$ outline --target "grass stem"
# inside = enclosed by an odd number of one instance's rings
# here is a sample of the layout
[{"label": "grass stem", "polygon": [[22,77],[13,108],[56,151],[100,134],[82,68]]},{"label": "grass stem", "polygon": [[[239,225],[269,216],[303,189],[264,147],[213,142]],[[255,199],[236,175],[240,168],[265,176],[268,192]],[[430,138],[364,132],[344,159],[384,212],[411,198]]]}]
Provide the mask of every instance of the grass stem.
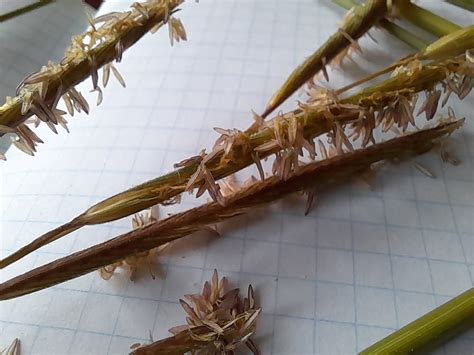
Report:
[{"label": "grass stem", "polygon": [[54,0],[40,0],[34,3],[23,7],[4,14],[0,14],[0,23],[22,15],[49,4],[50,4],[56,1]]},{"label": "grass stem", "polygon": [[[396,24],[384,18],[379,21],[379,25],[390,34],[397,38],[408,45],[417,50],[420,50],[426,47],[429,43],[411,32]],[[331,0],[336,4],[348,10],[354,6],[359,5],[353,0]]]},{"label": "grass stem", "polygon": [[360,353],[361,355],[378,354],[398,354],[421,353],[428,353],[443,343],[474,326],[474,288],[472,288],[400,329],[387,337],[374,344]]},{"label": "grass stem", "polygon": [[462,8],[469,11],[474,12],[474,1],[472,0],[445,0],[449,3]]},{"label": "grass stem", "polygon": [[397,4],[401,17],[422,29],[438,37],[441,37],[461,29],[462,27],[427,10],[413,3],[409,0],[399,0]]}]

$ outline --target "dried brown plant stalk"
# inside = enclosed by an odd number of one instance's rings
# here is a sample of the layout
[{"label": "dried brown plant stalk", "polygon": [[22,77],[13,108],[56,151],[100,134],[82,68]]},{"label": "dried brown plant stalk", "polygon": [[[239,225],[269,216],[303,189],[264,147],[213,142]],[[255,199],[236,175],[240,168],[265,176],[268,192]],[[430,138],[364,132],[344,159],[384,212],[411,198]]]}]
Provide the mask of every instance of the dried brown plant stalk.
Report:
[{"label": "dried brown plant stalk", "polygon": [[242,298],[237,288],[229,290],[225,278],[219,279],[217,270],[214,271],[211,281],[206,281],[201,294],[192,294],[183,296],[188,300],[179,299],[180,303],[187,315],[186,320],[187,324],[171,328],[169,331],[175,335],[140,347],[133,351],[132,354],[182,354],[188,352],[194,355],[215,354],[233,354],[234,350],[244,345],[255,355],[259,354],[258,348],[251,338],[256,329],[256,321],[262,309],[256,307],[252,285],[248,287],[247,297]]},{"label": "dried brown plant stalk", "polygon": [[353,7],[347,14],[341,26],[321,47],[294,70],[282,86],[277,91],[270,100],[261,117],[265,117],[273,111],[289,97],[316,74],[322,70],[327,78],[325,67],[341,53],[349,47],[354,46],[360,48],[357,44],[356,40],[366,33],[374,24],[386,15],[387,11],[387,0],[369,0],[361,5]]},{"label": "dried brown plant stalk", "polygon": [[434,128],[424,130],[327,159],[300,166],[284,180],[277,176],[273,176],[263,181],[258,181],[246,188],[226,197],[224,206],[214,202],[180,213],[138,230],[127,233],[95,246],[57,260],[16,277],[0,285],[0,300],[13,298],[40,290],[82,275],[125,258],[157,247],[234,216],[240,215],[259,206],[275,201],[288,194],[304,190],[323,191],[330,186],[349,179],[368,170],[373,163],[383,160],[397,159],[425,152],[432,148],[441,137],[448,135],[461,126],[463,120],[439,124]]},{"label": "dried brown plant stalk", "polygon": [[[179,169],[118,194],[96,204],[69,222],[41,236],[4,259],[0,261],[0,268],[3,268],[35,250],[84,226],[112,221],[131,215],[159,203],[165,203],[186,190],[191,191],[194,187],[198,187],[198,196],[207,189],[216,201],[223,203],[214,181],[234,173],[255,163],[261,172],[260,160],[274,154],[287,161],[306,150],[313,159],[315,154],[314,137],[329,132],[333,132],[335,144],[340,151],[342,141],[346,146],[351,147],[340,128],[351,122],[352,128],[351,138],[356,140],[360,137],[363,147],[373,140],[373,130],[380,126],[384,132],[395,126],[405,131],[410,123],[414,125],[416,113],[413,112],[418,92],[426,91],[426,98],[422,107],[428,119],[433,118],[443,94],[443,105],[453,92],[462,99],[471,91],[473,85],[474,67],[471,56],[469,52],[455,58],[425,65],[417,61],[410,66],[397,69],[397,75],[347,98],[339,99],[331,91],[311,89],[309,103],[300,103],[299,109],[276,117],[267,123],[260,116],[256,116],[260,129],[257,133],[249,134],[235,130],[218,130],[222,135],[212,152],[192,157],[177,164]],[[437,87],[440,82],[444,88],[444,94]]]},{"label": "dried brown plant stalk", "polygon": [[89,105],[81,93],[75,89],[76,85],[90,77],[92,81],[93,90],[98,92],[98,105],[102,100],[102,90],[100,86],[98,70],[103,67],[102,87],[106,88],[111,72],[122,86],[126,86],[124,80],[112,63],[113,61],[120,62],[124,51],[133,45],[148,32],[154,32],[165,23],[169,24],[171,43],[175,40],[186,39],[186,34],[180,21],[172,17],[176,9],[185,0],[148,0],[141,3],[135,2],[129,11],[106,14],[90,21],[91,28],[81,35],[74,37],[61,62],[57,64],[50,62],[39,71],[28,76],[19,84],[15,97],[7,97],[4,105],[0,107],[0,137],[6,133],[13,133],[18,137],[13,140],[14,145],[25,153],[33,155],[36,150],[37,143],[44,143],[25,123],[28,118],[35,116],[34,122],[36,126],[43,121],[53,132],[57,133],[56,125],[60,125],[67,130],[67,122],[63,115],[67,113],[57,108],[60,99],[63,99],[70,114],[74,116],[74,111],[89,113]]}]

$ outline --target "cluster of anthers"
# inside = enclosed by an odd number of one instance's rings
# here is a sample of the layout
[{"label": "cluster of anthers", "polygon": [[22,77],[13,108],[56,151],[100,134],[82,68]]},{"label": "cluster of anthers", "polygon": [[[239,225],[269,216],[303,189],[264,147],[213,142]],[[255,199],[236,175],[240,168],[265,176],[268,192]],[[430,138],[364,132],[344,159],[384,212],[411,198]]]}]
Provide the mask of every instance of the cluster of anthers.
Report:
[{"label": "cluster of anthers", "polygon": [[304,149],[312,160],[316,158],[316,151],[314,141],[305,137],[303,127],[303,122],[296,117],[295,113],[291,112],[284,114],[279,114],[277,117],[265,124],[267,128],[272,129],[274,138],[263,144],[256,147],[255,150],[258,153],[264,153],[269,151],[278,150],[275,154],[275,159],[272,166],[272,174],[276,175],[285,180],[289,177],[292,172],[296,171],[300,164],[299,156],[304,156]]},{"label": "cluster of anthers", "polygon": [[230,162],[234,162],[249,153],[259,168],[262,180],[264,179],[261,163],[257,153],[251,151],[249,141],[249,134],[236,129],[224,129],[216,127],[213,129],[221,135],[215,143],[211,152],[207,155],[204,148],[199,155],[186,159],[178,163],[174,164],[174,168],[187,167],[193,165],[198,164],[198,168],[190,178],[184,190],[192,193],[193,189],[197,187],[196,197],[198,198],[207,191],[212,199],[225,207],[226,201],[224,195],[221,190],[221,186],[216,182],[212,173],[208,167],[208,163],[221,153],[223,153],[220,159],[219,164],[223,166]]},{"label": "cluster of anthers", "polygon": [[[391,131],[398,136],[404,134],[410,125],[417,129],[415,121],[417,117],[424,113],[428,122],[434,118],[439,106],[444,107],[451,94],[455,93],[461,100],[467,96],[473,87],[473,55],[468,52],[456,59],[432,65],[440,67],[445,71],[445,79],[438,85],[432,85],[425,90],[425,99],[415,112],[419,96],[413,88],[409,88],[385,92],[377,92],[360,100],[357,104],[345,103],[333,90],[314,86],[308,90],[308,101],[298,104],[304,115],[311,112],[316,112],[329,122],[332,128],[328,133],[328,147],[322,139],[318,139],[319,154],[323,159],[354,150],[353,143],[359,140],[362,147],[375,143],[374,133],[377,128],[383,133]],[[273,174],[285,180],[300,166],[299,156],[303,156],[303,148],[307,151],[309,158],[314,160],[317,153],[313,138],[304,135],[303,122],[293,112],[281,114],[267,123],[259,116],[254,114],[259,129],[266,128],[272,129],[274,138],[255,148],[253,153],[257,155],[269,151],[276,151],[272,169]],[[415,61],[408,66],[398,68],[393,75],[420,75],[421,66]],[[218,143],[227,147],[233,142],[228,138],[237,136],[235,131],[219,129],[220,136]],[[457,159],[448,154],[444,143],[440,148],[440,154],[444,162],[459,164]],[[452,120],[456,119],[452,108],[448,108],[448,119]],[[256,163],[262,179],[264,173],[259,158]],[[312,193],[308,192],[308,210],[313,198]],[[344,120],[348,117],[357,117],[357,119]]]},{"label": "cluster of anthers", "polygon": [[[438,85],[430,85],[424,90],[425,98],[416,112],[415,110],[419,97],[413,88],[409,88],[385,92],[381,91],[362,98],[356,104],[346,103],[344,99],[340,99],[333,90],[320,87],[313,87],[307,91],[309,98],[306,103],[300,103],[300,108],[306,112],[316,111],[323,114],[327,118],[334,122],[334,130],[329,134],[339,153],[343,143],[350,150],[352,149],[349,141],[345,139],[340,128],[337,124],[337,116],[334,112],[339,111],[356,113],[359,117],[349,125],[350,132],[349,137],[354,141],[362,137],[361,145],[365,147],[369,142],[374,142],[373,134],[375,129],[380,127],[383,134],[391,130],[399,136],[400,131],[405,132],[410,125],[416,128],[415,117],[424,113],[428,121],[434,119],[441,100],[441,107],[445,106],[450,96],[454,93],[462,100],[470,93],[474,84],[473,76],[474,63],[472,55],[469,51],[455,59],[431,65],[445,71],[445,79]],[[392,78],[400,77],[401,82],[407,77],[421,74],[422,68],[420,61],[415,60],[408,65],[397,68],[392,74]],[[339,140],[335,136],[339,133]]]},{"label": "cluster of anthers", "polygon": [[[212,174],[206,164],[215,157],[218,153],[223,152],[220,162],[221,166],[231,162],[235,162],[245,156],[250,156],[255,164],[259,173],[260,179],[264,181],[265,173],[261,161],[260,154],[276,150],[272,173],[286,180],[300,165],[298,157],[304,155],[303,148],[308,152],[311,159],[315,159],[316,151],[313,141],[305,138],[302,124],[293,113],[280,115],[269,122],[264,122],[262,118],[255,114],[258,128],[267,128],[272,130],[274,138],[252,149],[249,140],[249,134],[236,129],[213,128],[220,134],[210,154],[206,154],[203,149],[199,155],[175,164],[175,167],[183,167],[198,163],[199,166],[188,182],[185,190],[191,192],[195,186],[199,187],[195,197],[199,197],[207,190],[212,199],[220,204],[225,205],[226,201],[221,189],[222,185],[217,184]],[[227,194],[236,188],[235,182],[230,189],[227,185]],[[253,178],[248,183],[254,182]]]},{"label": "cluster of anthers", "polygon": [[[339,99],[333,90],[322,88],[309,90],[309,99],[300,105],[303,114],[316,111],[329,122],[332,128],[328,133],[328,146],[321,139],[317,139],[320,158],[325,159],[354,150],[353,143],[360,139],[360,144],[364,147],[370,143],[375,143],[374,132],[378,127],[382,133],[393,131],[397,136],[405,133],[409,125],[415,127],[415,117],[424,113],[428,121],[433,119],[437,111],[442,93],[436,86],[426,90],[426,98],[415,115],[415,106],[419,97],[412,88],[386,92],[379,92],[360,100],[358,104],[344,103],[344,99]],[[233,129],[214,128],[220,135],[209,155],[203,149],[199,155],[176,163],[175,167],[185,167],[198,164],[198,168],[187,183],[186,191],[192,191],[194,187],[198,187],[197,197],[208,191],[212,199],[225,206],[226,196],[237,193],[241,188],[232,177],[217,183],[207,165],[219,152],[223,153],[221,163],[225,164],[250,153],[260,173],[260,179],[264,180],[264,171],[260,161],[259,154],[265,155],[269,152],[274,152],[275,157],[272,167],[272,174],[286,180],[301,164],[299,157],[306,155],[313,161],[317,154],[314,138],[305,136],[304,123],[299,114],[291,113],[281,114],[266,123],[260,115],[254,114],[258,129],[271,129],[273,138],[251,150],[248,133]],[[446,73],[446,79],[441,85],[445,88],[444,93],[448,98],[452,91],[462,99],[472,88],[472,56],[467,52],[462,59],[457,58],[456,66],[446,66],[446,68],[457,68]],[[444,141],[438,146],[442,160],[454,164],[459,164],[458,160],[449,154]],[[422,69],[414,64],[407,67],[397,69],[396,75],[416,75]],[[308,199],[306,210],[307,213],[313,201],[313,191],[307,191]],[[455,117],[452,108],[448,108],[449,119],[454,121]],[[346,122],[340,117],[358,117]],[[252,177],[247,183],[253,183],[256,179]],[[430,176],[430,174],[417,167],[421,171]],[[348,126],[348,133],[344,128]],[[109,266],[110,270],[115,266]],[[445,99],[441,106],[445,104]]]},{"label": "cluster of anthers", "polygon": [[198,189],[196,196],[197,199],[207,191],[213,200],[224,206],[225,204],[225,200],[220,190],[220,186],[216,182],[210,170],[208,169],[207,164],[218,152],[214,151],[209,154],[205,154],[205,149],[202,149],[199,155],[186,159],[174,165],[175,168],[180,167],[185,167],[196,163],[199,164],[197,169],[188,181],[185,190],[191,193],[196,186]]},{"label": "cluster of anthers", "polygon": [[182,344],[192,348],[191,354],[195,355],[204,354],[232,354],[234,350],[243,345],[247,346],[253,354],[259,354],[259,350],[251,338],[256,329],[256,322],[261,310],[255,303],[253,287],[249,285],[246,298],[241,296],[238,288],[227,290],[227,282],[225,277],[220,279],[215,269],[211,281],[205,281],[201,294],[190,294],[183,296],[187,301],[180,299],[179,301],[187,316],[186,320],[187,324],[174,327],[168,330],[176,339],[180,339],[181,334],[189,335],[194,345]]},{"label": "cluster of anthers", "polygon": [[[16,97],[7,97],[4,105],[0,107],[0,118],[14,111],[14,107],[21,106],[21,119],[13,126],[0,124],[0,135],[11,134],[11,140],[16,147],[30,155],[34,155],[38,143],[44,142],[28,128],[25,123],[33,123],[36,128],[42,121],[57,135],[56,125],[60,125],[69,132],[65,117],[66,112],[57,108],[58,103],[62,97],[69,114],[73,116],[75,111],[89,113],[89,104],[82,94],[69,83],[75,82],[77,78],[86,78],[90,76],[92,80],[92,92],[98,92],[97,105],[101,105],[103,94],[99,82],[98,65],[100,59],[102,66],[102,87],[106,88],[111,72],[124,88],[126,83],[112,61],[120,62],[124,51],[124,44],[122,40],[131,30],[142,25],[151,18],[163,13],[162,20],[157,23],[149,31],[154,34],[164,23],[168,23],[171,45],[175,41],[186,40],[186,33],[180,20],[173,17],[170,9],[180,4],[183,0],[149,0],[141,3],[135,2],[129,11],[123,12],[115,12],[100,16],[94,19],[89,18],[90,28],[84,33],[74,37],[61,62],[57,64],[50,62],[38,71],[27,76],[18,86],[16,92]],[[88,68],[86,73],[82,73],[84,67]],[[5,160],[5,156],[0,154],[0,159]]]},{"label": "cluster of anthers", "polygon": [[[240,131],[236,129],[214,128],[220,135],[211,152],[207,155],[203,149],[199,155],[175,164],[175,167],[184,167],[198,164],[198,168],[188,182],[185,190],[191,192],[197,186],[197,198],[207,191],[212,199],[222,205],[227,202],[222,190],[223,185],[216,182],[207,164],[222,152],[221,164],[236,162],[244,156],[251,157],[256,165],[262,180],[266,177],[259,157],[274,154],[275,158],[272,167],[272,174],[285,180],[301,166],[300,157],[306,156],[313,161],[318,154],[324,159],[354,150],[354,143],[358,141],[362,147],[375,143],[374,133],[378,129],[383,133],[391,131],[398,136],[404,134],[410,125],[417,129],[415,121],[416,117],[424,113],[428,122],[435,117],[441,99],[444,94],[441,106],[445,105],[448,97],[453,92],[462,100],[472,89],[472,55],[468,52],[464,55],[448,61],[432,64],[432,68],[441,68],[445,73],[445,79],[439,85],[433,84],[427,85],[425,92],[426,98],[415,112],[419,96],[414,88],[410,87],[391,91],[380,91],[361,98],[355,103],[339,98],[335,91],[320,87],[313,87],[308,90],[309,100],[299,103],[300,112],[296,111],[282,114],[269,121],[264,121],[262,117],[254,113],[255,124],[258,131],[271,130],[272,139],[252,149],[249,143],[250,133]],[[305,134],[305,115],[315,113],[329,124],[330,129],[327,134],[327,145],[324,138],[318,139],[316,149],[314,138]],[[407,66],[397,68],[394,75],[405,77],[420,75],[422,67],[415,62]],[[449,108],[449,116],[455,120],[453,111]],[[444,157],[443,160],[452,161],[457,160]],[[437,86],[445,87],[443,93]],[[308,201],[313,197],[308,195]]]},{"label": "cluster of anthers", "polygon": [[[155,263],[156,256],[170,244],[166,243],[156,248],[145,251],[126,258],[123,260],[118,261],[110,265],[105,266],[99,269],[100,276],[105,280],[109,280],[114,274],[117,268],[123,268],[128,270],[130,275],[130,280],[134,280],[138,270],[144,267],[148,269],[152,278],[155,279],[155,275],[153,271],[153,267]],[[158,213],[158,206],[155,206],[142,213],[137,213],[132,219],[132,224],[133,230],[137,230],[153,223],[157,222],[159,218]]]}]

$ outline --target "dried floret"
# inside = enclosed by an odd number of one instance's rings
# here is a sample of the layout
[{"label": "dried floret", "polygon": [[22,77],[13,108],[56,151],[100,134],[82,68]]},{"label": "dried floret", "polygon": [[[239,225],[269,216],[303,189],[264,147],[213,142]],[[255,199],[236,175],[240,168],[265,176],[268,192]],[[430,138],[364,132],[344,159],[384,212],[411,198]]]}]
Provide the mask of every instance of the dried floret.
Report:
[{"label": "dried floret", "polygon": [[117,80],[120,84],[121,85],[125,88],[126,86],[125,82],[122,76],[117,69],[111,62],[110,64],[110,68],[113,74]]},{"label": "dried floret", "polygon": [[135,346],[134,354],[155,353],[170,351],[171,349],[178,353],[184,353],[188,351],[194,355],[215,354],[219,353],[228,354],[245,345],[254,354],[260,353],[256,345],[250,337],[255,333],[257,319],[262,310],[256,306],[253,287],[249,285],[246,297],[241,296],[238,289],[228,289],[226,279],[219,279],[217,270],[214,270],[211,280],[205,282],[201,294],[190,294],[183,296],[187,301],[180,298],[179,302],[186,314],[186,324],[168,329],[174,336],[140,347]]},{"label": "dried floret", "polygon": [[437,110],[439,100],[441,96],[441,91],[439,90],[432,90],[434,91],[430,91],[426,92],[426,98],[423,104],[420,108],[417,114],[418,115],[419,115],[424,112],[425,112],[427,120],[431,120],[434,116]]},{"label": "dried floret", "polygon": [[187,40],[187,37],[186,32],[182,23],[179,19],[172,17],[170,17],[168,21],[169,31],[170,42],[173,47],[174,41],[178,42],[181,40]]},{"label": "dried floret", "polygon": [[238,184],[236,180],[235,175],[229,175],[229,176],[223,179],[219,182],[220,190],[223,196],[225,197],[236,193],[241,190],[242,187]]},{"label": "dried floret", "polygon": [[[143,267],[147,268],[152,278],[155,279],[155,276],[153,272],[152,267],[155,263],[156,256],[170,244],[166,242],[166,244],[150,250],[135,254],[124,259],[103,267],[99,269],[100,276],[105,280],[109,280],[113,275],[118,267],[124,268],[129,270],[130,276],[130,280],[134,280],[137,271]],[[145,227],[158,221],[158,206],[156,206],[143,213],[137,213],[132,219],[132,228],[135,230]]]},{"label": "dried floret", "polygon": [[426,176],[431,178],[435,178],[436,177],[434,173],[426,167],[422,165],[419,163],[415,162],[414,165],[417,170]]},{"label": "dried floret", "polygon": [[109,80],[110,74],[111,64],[109,63],[107,64],[105,64],[103,68],[102,81],[102,82],[104,89],[107,85]]},{"label": "dried floret", "polygon": [[25,140],[21,138],[15,139],[12,136],[11,141],[19,150],[20,150],[29,155],[33,156],[34,154],[34,152],[32,148],[27,144]]},{"label": "dried floret", "polygon": [[205,156],[205,149],[202,149],[199,155],[188,158],[183,160],[179,162],[174,164],[174,167],[177,168],[183,167],[187,167],[191,166],[195,164],[200,164]]},{"label": "dried floret", "polygon": [[101,88],[97,86],[96,89],[94,89],[89,92],[93,93],[91,92],[97,92],[98,94],[96,105],[98,106],[102,103],[103,99],[103,94],[102,89],[99,89]]}]

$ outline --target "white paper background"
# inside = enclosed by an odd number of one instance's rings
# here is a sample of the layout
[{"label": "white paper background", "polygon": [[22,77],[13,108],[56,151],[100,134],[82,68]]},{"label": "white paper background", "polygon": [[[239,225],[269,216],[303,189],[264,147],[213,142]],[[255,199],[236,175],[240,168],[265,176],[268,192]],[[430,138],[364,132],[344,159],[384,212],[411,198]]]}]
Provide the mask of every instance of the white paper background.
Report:
[{"label": "white paper background", "polygon": [[[178,243],[158,259],[164,276],[156,281],[145,276],[133,283],[122,273],[105,282],[95,273],[22,298],[0,303],[0,349],[19,336],[22,342],[22,354],[123,354],[132,343],[147,341],[150,329],[155,339],[167,336],[167,328],[184,322],[184,313],[177,302],[183,294],[197,292],[215,268],[244,290],[250,282],[256,290],[263,312],[255,339],[264,354],[355,353],[473,285],[474,196],[473,171],[474,142],[473,104],[472,95],[461,104],[452,99],[457,114],[468,117],[464,130],[453,137],[453,149],[464,164],[457,167],[442,164],[435,154],[415,158],[438,176],[433,180],[417,172],[410,161],[387,169],[378,175],[374,190],[352,183],[318,197],[317,207],[308,217],[303,217],[304,201],[294,197],[218,227],[222,238],[201,234]],[[238,0],[187,2],[180,13],[190,41],[169,47],[167,29],[146,37],[124,55],[123,63],[118,66],[128,85],[125,90],[114,81],[104,92],[104,104],[93,108],[89,117],[80,114],[70,119],[71,134],[55,135],[40,129],[44,144],[33,158],[11,149],[1,168],[1,255],[5,255],[39,235],[72,218],[97,201],[172,169],[172,164],[211,146],[218,134],[212,131],[213,126],[245,128],[252,122],[251,108],[261,112],[269,97],[296,65],[335,31],[344,13],[328,1]],[[0,272],[1,281],[131,229],[129,218],[118,222],[86,228],[50,245]],[[358,65],[346,65],[344,75],[330,71],[332,85],[347,83],[406,54],[409,48],[379,31],[372,31],[379,44],[363,38],[364,56],[355,58]],[[450,5],[435,1],[425,1],[421,4],[463,25],[473,24],[473,16]],[[468,353],[474,344],[472,331],[441,349],[439,353]],[[100,12],[126,8],[128,1],[107,1]],[[35,58],[39,52],[24,50],[11,58]],[[175,209],[186,209],[195,202],[189,198]],[[90,90],[90,81],[79,87],[85,94]],[[294,99],[283,106],[283,110],[294,108]]]}]

